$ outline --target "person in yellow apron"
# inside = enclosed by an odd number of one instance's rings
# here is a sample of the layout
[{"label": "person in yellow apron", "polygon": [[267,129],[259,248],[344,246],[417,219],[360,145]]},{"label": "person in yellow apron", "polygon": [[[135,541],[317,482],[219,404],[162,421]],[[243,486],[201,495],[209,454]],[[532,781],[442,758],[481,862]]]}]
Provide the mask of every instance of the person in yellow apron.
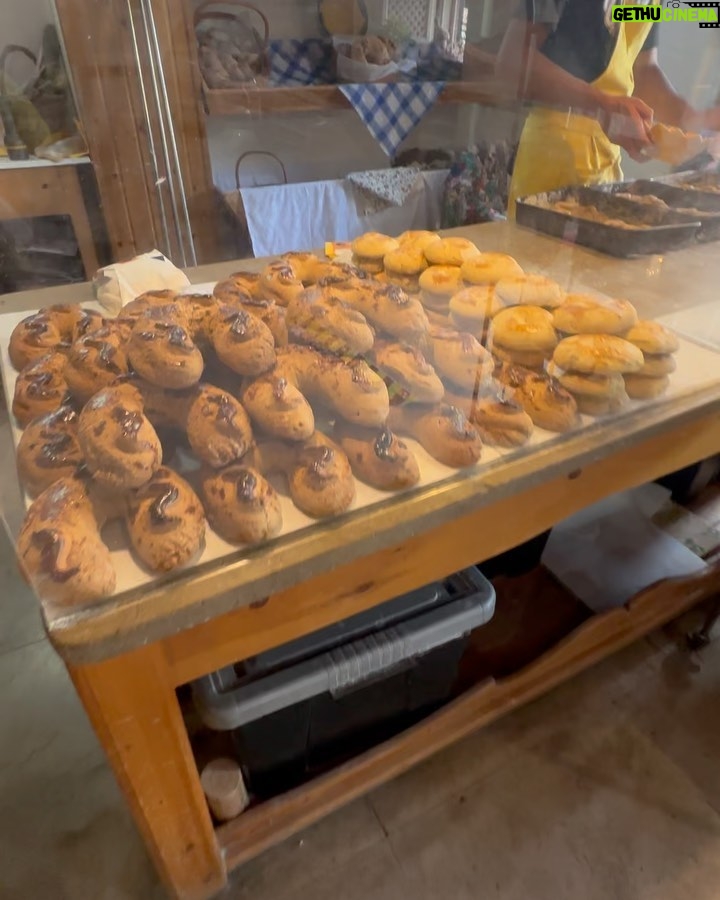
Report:
[{"label": "person in yellow apron", "polygon": [[[652,144],[649,130],[655,117],[669,125],[717,128],[718,109],[697,113],[676,93],[659,68],[657,57],[657,24],[650,20],[614,22],[611,14],[613,0],[536,0],[534,4],[520,3],[519,16],[509,28],[498,57],[498,76],[513,80],[521,97],[538,103],[528,115],[518,149],[510,191],[509,214],[512,218],[517,197],[577,184],[601,183],[621,180],[621,147],[638,160]],[[531,26],[521,14],[533,6],[535,17]],[[646,0],[647,5],[660,5],[660,0]]]}]

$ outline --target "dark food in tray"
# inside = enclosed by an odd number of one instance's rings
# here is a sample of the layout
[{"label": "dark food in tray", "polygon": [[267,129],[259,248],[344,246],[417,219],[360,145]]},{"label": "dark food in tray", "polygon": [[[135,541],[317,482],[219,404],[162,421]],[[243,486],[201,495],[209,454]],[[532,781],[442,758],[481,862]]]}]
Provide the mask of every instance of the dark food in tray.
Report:
[{"label": "dark food in tray", "polygon": [[699,218],[655,203],[639,203],[632,199],[614,196],[612,192],[585,187],[571,187],[530,196],[518,201],[516,216],[518,224],[558,237],[567,239],[607,254],[623,257],[657,254],[688,245],[696,240],[701,224]]},{"label": "dark food in tray", "polygon": [[720,239],[720,195],[705,193],[695,190],[689,190],[661,180],[642,180],[609,185],[596,186],[591,190],[638,204],[652,206],[660,210],[673,211],[699,221],[701,226],[698,236],[700,240],[713,240]]}]

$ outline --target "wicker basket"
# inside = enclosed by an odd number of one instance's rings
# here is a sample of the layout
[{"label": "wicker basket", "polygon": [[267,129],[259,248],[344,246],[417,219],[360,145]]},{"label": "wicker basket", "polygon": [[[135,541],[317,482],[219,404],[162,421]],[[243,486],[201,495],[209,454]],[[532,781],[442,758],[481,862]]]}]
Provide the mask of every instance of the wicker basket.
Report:
[{"label": "wicker basket", "polygon": [[[235,7],[255,13],[263,24],[263,33],[259,47],[260,63],[256,74],[262,78],[267,78],[269,71],[269,55],[268,51],[270,40],[270,25],[267,16],[256,6],[243,0],[207,0],[197,7],[194,14],[194,26],[197,34],[198,26],[207,21],[234,22],[238,20],[238,10],[231,12],[216,7]],[[235,84],[241,84],[246,82],[238,81]]]}]

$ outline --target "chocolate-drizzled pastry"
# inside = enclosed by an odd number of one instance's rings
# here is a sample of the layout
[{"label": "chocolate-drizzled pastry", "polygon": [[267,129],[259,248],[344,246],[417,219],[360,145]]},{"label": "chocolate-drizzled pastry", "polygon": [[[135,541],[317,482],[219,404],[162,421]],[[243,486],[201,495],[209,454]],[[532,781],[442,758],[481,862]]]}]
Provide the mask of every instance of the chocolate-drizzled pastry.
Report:
[{"label": "chocolate-drizzled pastry", "polygon": [[56,351],[65,343],[60,328],[46,312],[39,312],[22,320],[15,328],[12,333],[9,344],[9,353],[10,359],[15,369],[19,371],[52,351]]},{"label": "chocolate-drizzled pastry", "polygon": [[158,436],[144,413],[140,393],[130,383],[102,389],[86,405],[80,415],[78,437],[87,468],[100,483],[117,489],[128,489],[140,487],[149,480],[162,463],[162,449]]},{"label": "chocolate-drizzled pastry", "polygon": [[377,340],[373,349],[372,360],[379,373],[399,386],[411,402],[435,404],[442,400],[444,393],[444,387],[435,370],[418,349],[408,344]]},{"label": "chocolate-drizzled pastry", "polygon": [[27,425],[32,419],[57,409],[68,400],[68,386],[65,376],[67,357],[62,353],[50,353],[31,363],[22,370],[17,377],[14,392],[12,411],[20,425]]},{"label": "chocolate-drizzled pastry", "polygon": [[285,316],[285,310],[271,298],[263,296],[259,288],[260,278],[259,273],[237,273],[226,280],[217,284],[213,292],[215,297],[221,305],[232,308],[241,309],[258,318],[265,323],[272,333],[276,347],[286,346],[288,342],[288,331]]},{"label": "chocolate-drizzled pastry", "polygon": [[342,449],[323,434],[316,432],[308,441],[293,444],[276,441],[263,442],[253,450],[254,465],[266,475],[278,472],[285,473],[293,502],[301,511],[314,518],[321,518],[340,514],[349,508],[355,497],[355,485],[349,461]]},{"label": "chocolate-drizzled pastry", "polygon": [[134,550],[142,562],[152,571],[168,572],[186,564],[197,555],[203,546],[205,531],[205,518],[202,504],[190,485],[174,471],[166,467],[161,467],[148,482],[128,495],[126,522],[128,531]]},{"label": "chocolate-drizzled pastry", "polygon": [[445,404],[429,407],[406,404],[391,408],[388,424],[393,430],[416,438],[429,454],[443,464],[453,468],[464,468],[474,464],[480,459],[482,448],[482,440],[477,430],[468,420],[464,413],[455,407]]},{"label": "chocolate-drizzled pastry", "polygon": [[419,467],[415,456],[406,443],[385,427],[378,430],[366,429],[340,422],[336,422],[333,436],[348,458],[354,474],[360,480],[380,490],[391,491],[402,490],[416,485],[420,478]]},{"label": "chocolate-drizzled pastry", "polygon": [[252,442],[252,431],[249,419],[241,403],[230,394],[210,385],[203,385],[197,389],[196,395],[189,407],[186,424],[188,438],[192,448],[199,458],[213,468],[220,468],[242,457],[250,449]]},{"label": "chocolate-drizzled pastry", "polygon": [[495,377],[507,390],[508,396],[520,405],[531,418],[536,426],[555,432],[565,432],[576,426],[579,422],[577,402],[573,396],[554,378],[548,375],[535,373],[517,366],[510,366],[506,364],[496,366]]},{"label": "chocolate-drizzled pastry", "polygon": [[22,485],[31,496],[36,496],[56,481],[64,477],[72,476],[84,460],[77,435],[79,415],[71,406],[64,406],[59,409],[33,420],[26,428],[19,441],[17,452],[17,464],[19,477]]},{"label": "chocolate-drizzled pastry", "polygon": [[216,532],[227,541],[234,544],[257,544],[277,535],[282,527],[282,515],[279,497],[267,480],[255,468],[242,464],[235,464],[220,470],[205,470],[201,476],[202,493],[209,521]]},{"label": "chocolate-drizzled pastry", "polygon": [[140,318],[132,332],[127,348],[128,358],[131,365],[141,376],[153,384],[170,389],[183,389],[196,384],[201,378],[204,366],[203,357],[185,328],[173,321],[156,321],[151,318]]},{"label": "chocolate-drizzled pastry", "polygon": [[276,359],[273,334],[264,322],[244,310],[226,306],[221,306],[215,319],[212,335],[212,343],[219,359],[233,371],[243,376],[254,377],[266,372],[275,365]]},{"label": "chocolate-drizzled pastry", "polygon": [[115,590],[116,578],[109,551],[100,538],[101,523],[91,496],[89,483],[77,477],[64,477],[57,481],[39,495],[29,509],[18,536],[17,549],[20,565],[24,575],[42,599],[60,606],[81,606],[108,596]]},{"label": "chocolate-drizzled pastry", "polygon": [[69,352],[64,374],[72,397],[79,403],[85,403],[98,391],[111,384],[119,377],[128,372],[128,363],[122,335],[116,328],[103,327],[89,333],[75,341]]}]

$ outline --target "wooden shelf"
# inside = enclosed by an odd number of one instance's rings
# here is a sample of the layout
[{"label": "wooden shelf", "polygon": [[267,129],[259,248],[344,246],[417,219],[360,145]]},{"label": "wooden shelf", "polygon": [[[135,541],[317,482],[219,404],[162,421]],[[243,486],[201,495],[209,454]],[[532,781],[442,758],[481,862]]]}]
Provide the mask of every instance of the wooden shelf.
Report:
[{"label": "wooden shelf", "polygon": [[[299,112],[350,109],[351,105],[336,85],[327,85],[300,87],[241,87],[225,89],[213,89],[203,83],[203,94],[207,114],[223,116],[240,115],[273,115]],[[489,78],[483,81],[449,82],[437,101],[442,104],[479,103],[486,106],[506,108],[515,105],[511,99],[503,95],[494,81]]]}]

